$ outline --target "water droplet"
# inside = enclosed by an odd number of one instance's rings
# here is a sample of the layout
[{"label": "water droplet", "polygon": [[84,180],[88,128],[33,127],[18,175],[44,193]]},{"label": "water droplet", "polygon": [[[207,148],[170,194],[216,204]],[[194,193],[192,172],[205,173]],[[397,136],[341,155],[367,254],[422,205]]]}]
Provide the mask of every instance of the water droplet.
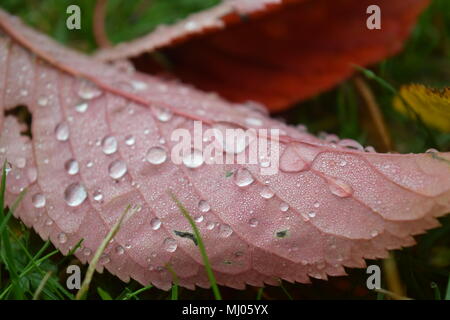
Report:
[{"label": "water droplet", "polygon": [[241,127],[235,124],[226,122],[219,122],[214,124],[213,131],[215,142],[218,143],[217,148],[227,153],[233,154],[237,154],[242,153],[255,138],[257,136],[254,134],[249,134]]},{"label": "water droplet", "polygon": [[153,230],[158,230],[161,226],[162,223],[161,222],[159,218],[153,218],[150,222],[150,224]]},{"label": "water droplet", "polygon": [[229,225],[225,224],[221,224],[219,228],[219,234],[221,237],[228,238],[233,232],[233,231]]},{"label": "water droplet", "polygon": [[343,147],[360,151],[364,151],[364,147],[362,145],[355,141],[350,139],[342,139],[344,140],[340,140],[338,143],[339,146]]},{"label": "water droplet", "polygon": [[53,224],[53,220],[51,219],[47,219],[45,223],[46,226],[52,226]]},{"label": "water droplet", "polygon": [[57,238],[59,243],[63,244],[67,242],[68,239],[66,234],[65,233],[61,233],[59,234],[58,234]]},{"label": "water droplet", "polygon": [[134,136],[130,135],[129,134],[126,138],[125,136],[125,144],[129,146],[133,146],[135,144],[135,140]]},{"label": "water droplet", "polygon": [[142,91],[147,89],[147,87],[148,87],[146,83],[141,81],[131,81],[131,84],[134,90],[138,91]]},{"label": "water droplet", "polygon": [[95,192],[94,190],[93,197],[94,200],[99,202],[103,200],[103,196],[100,190],[96,190]]},{"label": "water droplet", "polygon": [[127,171],[127,166],[125,162],[121,160],[116,160],[110,163],[108,170],[109,170],[109,176],[114,179],[119,179],[125,175]]},{"label": "water droplet", "polygon": [[115,249],[116,254],[121,255],[123,255],[125,252],[125,250],[122,246],[118,245]]},{"label": "water droplet", "polygon": [[426,149],[426,153],[438,153],[439,151],[437,149],[431,148],[427,150]]},{"label": "water droplet", "polygon": [[56,139],[59,141],[67,141],[69,137],[69,127],[67,123],[66,122],[62,122],[56,126],[55,131]]},{"label": "water droplet", "polygon": [[153,147],[151,147],[147,152],[146,157],[146,161],[154,165],[156,165],[163,164],[167,159],[167,153],[165,148],[157,146]]},{"label": "water droplet", "polygon": [[308,212],[308,217],[313,218],[317,215],[316,214],[314,211],[310,211],[312,212]]},{"label": "water droplet", "polygon": [[33,206],[36,208],[40,208],[44,207],[46,203],[46,199],[45,196],[40,193],[36,193],[38,194],[33,195],[32,200]]},{"label": "water droplet", "polygon": [[100,258],[99,263],[105,265],[103,264],[108,264],[111,260],[109,256],[107,254],[103,254]]},{"label": "water droplet", "polygon": [[75,106],[75,110],[80,113],[83,113],[87,111],[89,106],[87,102],[82,102],[80,103]]},{"label": "water droplet", "polygon": [[173,115],[172,111],[166,108],[160,108],[156,107],[156,116],[158,120],[162,122],[166,122],[170,121]]},{"label": "water droplet", "polygon": [[81,184],[77,183],[72,183],[74,184],[69,185],[64,192],[64,198],[66,202],[69,206],[74,207],[78,206],[83,203],[87,196],[86,190],[85,189]]},{"label": "water droplet", "polygon": [[195,222],[199,223],[203,221],[204,220],[204,216],[202,215],[195,217]]},{"label": "water droplet", "polygon": [[283,152],[280,158],[280,170],[286,172],[300,172],[306,169],[307,167],[307,163],[302,159],[297,151],[297,147],[289,145]]},{"label": "water droplet", "polygon": [[92,83],[87,81],[83,81],[80,85],[80,87],[78,91],[78,95],[83,99],[86,100],[90,100],[98,97],[102,95],[102,91],[93,84]]},{"label": "water droplet", "polygon": [[202,151],[192,148],[188,154],[184,155],[182,161],[185,166],[192,169],[200,167],[203,163],[204,162],[203,155]]},{"label": "water droplet", "polygon": [[250,117],[251,118],[246,118],[245,120],[246,124],[248,124],[250,126],[258,126],[258,127],[262,125],[263,124],[262,120],[258,118],[254,118]]},{"label": "water droplet", "polygon": [[117,142],[116,138],[113,136],[106,136],[102,141],[102,149],[105,154],[108,155],[115,153],[117,150],[118,145]]},{"label": "water droplet", "polygon": [[256,227],[259,223],[257,219],[255,218],[251,218],[248,222],[251,227]]},{"label": "water droplet", "polygon": [[371,233],[371,237],[374,237],[378,236],[379,232],[377,230],[373,230]]},{"label": "water droplet", "polygon": [[210,211],[210,206],[208,202],[204,200],[200,200],[198,204],[198,207],[200,211],[205,213],[206,212]]},{"label": "water droplet", "polygon": [[70,159],[65,162],[65,168],[66,172],[70,175],[76,175],[79,171],[79,165],[77,161],[73,159]]},{"label": "water droplet", "polygon": [[341,160],[339,164],[342,168],[343,167],[347,165],[347,161],[345,160]]},{"label": "water droplet", "polygon": [[345,198],[351,196],[353,192],[353,190],[351,186],[345,182],[339,179],[328,177],[327,179],[329,187],[331,193],[338,197]]},{"label": "water droplet", "polygon": [[287,203],[283,202],[280,204],[280,210],[283,212],[285,212],[289,210],[289,205]]},{"label": "water droplet", "polygon": [[88,248],[84,248],[82,252],[84,256],[90,256],[92,254],[92,250]]},{"label": "water droplet", "polygon": [[270,199],[274,196],[274,192],[268,187],[263,187],[260,192],[261,197],[265,198],[266,199]]},{"label": "water droplet", "polygon": [[163,246],[164,244],[164,249],[169,252],[174,252],[177,248],[177,242],[172,238],[166,238],[164,241]]},{"label": "water droplet", "polygon": [[38,105],[43,107],[47,105],[48,103],[48,98],[46,97],[39,97],[37,101]]},{"label": "water droplet", "polygon": [[215,223],[213,222],[209,222],[206,224],[206,228],[209,230],[210,230],[214,229],[215,225]]},{"label": "water droplet", "polygon": [[241,168],[236,171],[235,172],[234,177],[234,181],[236,185],[240,187],[244,187],[248,186],[254,182],[254,179],[251,173],[245,168]]},{"label": "water droplet", "polygon": [[21,89],[20,91],[20,95],[23,96],[27,96],[28,94],[28,90],[24,89]]},{"label": "water droplet", "polygon": [[319,208],[320,207],[320,203],[318,202],[316,202],[312,205],[316,208]]},{"label": "water droplet", "polygon": [[30,183],[34,183],[37,179],[37,169],[34,167],[29,167],[27,171],[28,178],[30,182]]}]

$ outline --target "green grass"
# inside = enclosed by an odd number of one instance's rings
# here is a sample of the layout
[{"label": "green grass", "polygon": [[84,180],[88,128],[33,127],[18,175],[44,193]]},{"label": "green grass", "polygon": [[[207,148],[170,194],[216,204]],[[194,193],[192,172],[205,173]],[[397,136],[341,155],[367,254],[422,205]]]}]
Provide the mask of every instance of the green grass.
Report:
[{"label": "green grass", "polygon": [[[394,142],[396,150],[403,153],[424,151],[432,147],[442,150],[450,150],[450,135],[427,127],[421,122],[400,114],[392,108],[392,99],[396,91],[402,84],[421,83],[436,87],[448,86],[450,82],[450,0],[434,0],[431,6],[422,16],[403,52],[370,68],[370,72],[364,71],[369,85],[374,92]],[[65,289],[66,271],[68,264],[80,264],[73,256],[64,257],[48,241],[44,242],[33,232],[13,217],[14,206],[8,209],[4,206],[5,171],[3,170],[0,192],[0,299],[74,299],[77,292]],[[178,286],[177,281],[169,292],[159,290],[151,286],[142,287],[138,282],[124,283],[108,273],[94,275],[86,299],[122,300],[137,299],[209,299],[221,297],[228,299],[288,299],[333,299],[386,299],[386,295],[367,291],[364,287],[366,277],[365,270],[351,269],[348,277],[331,278],[328,282],[314,279],[312,285],[284,283],[281,288],[249,288],[242,291],[213,285],[213,290],[199,288],[192,292]],[[378,147],[378,142],[372,133],[370,121],[352,81],[346,81],[334,89],[301,103],[298,107],[279,115],[292,124],[305,124],[313,134],[325,131],[356,140],[363,144]],[[432,230],[417,238],[418,244],[414,247],[398,251],[395,255],[403,283],[407,287],[407,296],[416,299],[450,299],[450,217],[441,219],[442,227]],[[114,42],[129,40],[147,33],[160,24],[173,22],[191,13],[214,5],[219,0],[155,0],[151,1],[135,0],[110,0],[106,25],[110,39]],[[96,47],[92,31],[93,0],[77,0],[82,10],[82,30],[69,32],[65,27],[65,9],[73,0],[2,0],[0,6],[21,17],[30,24],[64,44],[86,52],[93,52]],[[200,234],[195,233],[194,222],[193,229],[200,248]],[[203,245],[203,260],[208,257]],[[86,274],[86,266],[81,266],[82,274]],[[380,261],[368,261],[369,265]],[[214,284],[212,270],[210,280]]]}]

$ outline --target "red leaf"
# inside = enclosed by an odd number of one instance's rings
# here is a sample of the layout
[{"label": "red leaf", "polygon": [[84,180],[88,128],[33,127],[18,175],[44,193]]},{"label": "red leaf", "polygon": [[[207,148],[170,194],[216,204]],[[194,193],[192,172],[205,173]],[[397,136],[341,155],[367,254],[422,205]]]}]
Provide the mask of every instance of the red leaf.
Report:
[{"label": "red leaf", "polygon": [[[24,187],[30,189],[16,214],[26,225],[31,226],[45,239],[49,238],[64,254],[83,237],[83,248],[75,253],[82,262],[90,261],[95,250],[128,204],[141,205],[142,209],[128,219],[107,248],[98,270],[105,268],[125,281],[131,277],[144,284],[152,283],[165,290],[170,287],[173,275],[164,268],[169,262],[184,287],[209,286],[198,249],[190,237],[179,236],[192,229],[167,192],[174,193],[196,220],[218,282],[231,287],[242,288],[246,285],[278,284],[278,277],[289,281],[308,282],[310,277],[323,278],[345,274],[344,267],[364,267],[364,258],[386,257],[387,250],[415,244],[412,236],[438,225],[437,218],[450,210],[450,153],[433,153],[414,155],[364,153],[354,140],[325,141],[266,117],[247,105],[232,105],[213,95],[200,92],[185,86],[106,65],[61,47],[49,39],[23,26],[19,21],[0,11],[0,61],[0,97],[3,111],[22,104],[32,112],[32,139],[22,136],[16,119],[10,116],[1,121],[0,158],[7,158],[13,167],[7,177],[7,194],[9,204]],[[280,171],[273,175],[262,175],[263,159],[253,164],[213,164],[185,162],[177,165],[169,154],[176,144],[170,138],[175,129],[185,128],[192,133],[194,120],[202,120],[204,127],[279,128],[282,132],[280,150]],[[249,154],[255,140],[241,152]]]},{"label": "red leaf", "polygon": [[[106,61],[137,56],[145,52],[166,47],[163,51],[169,59],[173,73],[187,83],[191,83],[204,90],[216,92],[233,101],[241,102],[249,100],[262,102],[272,111],[280,111],[301,100],[328,89],[350,76],[354,71],[354,65],[369,65],[399,52],[403,42],[408,36],[417,16],[429,2],[428,0],[337,0],[241,1],[229,0],[209,10],[191,17],[173,26],[161,28],[145,37],[99,53],[98,58]],[[365,13],[369,6],[375,4],[381,8],[382,30],[370,30],[365,26],[369,15]],[[143,56],[136,61],[141,70],[154,72],[153,64],[148,57]],[[258,4],[258,9],[264,8],[263,3],[282,3],[269,5],[263,12],[251,6]],[[245,7],[236,9],[237,4]]]}]

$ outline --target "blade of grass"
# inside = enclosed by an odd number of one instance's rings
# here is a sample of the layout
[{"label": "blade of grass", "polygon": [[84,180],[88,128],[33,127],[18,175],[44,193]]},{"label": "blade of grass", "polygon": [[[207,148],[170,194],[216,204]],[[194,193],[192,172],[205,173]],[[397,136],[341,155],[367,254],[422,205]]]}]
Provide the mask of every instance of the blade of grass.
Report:
[{"label": "blade of grass", "polygon": [[450,300],[450,275],[449,278],[446,290],[445,300]]},{"label": "blade of grass", "polygon": [[50,271],[45,274],[40,283],[34,294],[32,299],[34,300],[38,300],[39,297],[49,279],[52,273],[51,271]]},{"label": "blade of grass", "polygon": [[147,286],[135,291],[135,292],[127,294],[123,299],[124,300],[128,300],[135,297],[141,293],[150,289],[154,287],[151,285],[149,285]]},{"label": "blade of grass", "polygon": [[174,194],[170,193],[170,195],[178,207],[181,212],[190,224],[192,228],[196,238],[198,242],[198,245],[203,261],[212,290],[216,300],[222,300],[221,294],[219,289],[207,255],[205,247],[200,233],[197,227],[195,222],[187,210],[177,198]]},{"label": "blade of grass", "polygon": [[96,269],[97,264],[101,256],[109,243],[114,237],[119,230],[122,223],[125,218],[130,211],[132,205],[128,205],[111,229],[98,248],[91,262],[90,263],[81,287],[77,293],[75,299],[78,300],[84,299],[89,289],[89,287]]},{"label": "blade of grass", "polygon": [[166,268],[171,274],[173,279],[173,283],[171,293],[171,300],[178,300],[178,286],[179,280],[177,275],[173,269],[170,265],[169,263],[168,265],[167,263]]},{"label": "blade of grass", "polygon": [[256,300],[261,300],[262,298],[263,293],[264,289],[264,287],[260,287],[262,288],[259,288],[257,293]]},{"label": "blade of grass", "polygon": [[280,286],[282,290],[288,298],[290,300],[294,300],[292,296],[287,290],[284,286],[281,280],[280,281]]},{"label": "blade of grass", "polygon": [[97,287],[97,292],[102,299],[103,300],[113,300],[113,299],[109,293],[100,287]]}]

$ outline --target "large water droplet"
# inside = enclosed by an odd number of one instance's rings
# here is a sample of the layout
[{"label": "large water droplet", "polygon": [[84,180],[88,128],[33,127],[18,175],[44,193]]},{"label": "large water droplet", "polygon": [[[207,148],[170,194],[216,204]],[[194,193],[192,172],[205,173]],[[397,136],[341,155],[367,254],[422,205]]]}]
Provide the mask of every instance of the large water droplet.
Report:
[{"label": "large water droplet", "polygon": [[86,190],[85,189],[81,184],[77,183],[73,183],[67,187],[64,193],[64,198],[66,202],[69,206],[75,207],[83,203],[87,196]]},{"label": "large water droplet", "polygon": [[164,244],[164,249],[169,252],[174,252],[177,248],[177,242],[172,238],[166,238],[164,241],[163,246]]},{"label": "large water droplet", "polygon": [[285,172],[299,172],[304,170],[307,168],[307,164],[304,159],[300,158],[297,147],[290,145],[284,150],[280,158],[280,170],[284,171]]},{"label": "large water droplet", "polygon": [[67,123],[66,122],[62,122],[56,126],[55,131],[56,139],[59,141],[67,141],[69,137],[69,127]]},{"label": "large water droplet", "polygon": [[117,139],[113,136],[106,136],[102,141],[102,149],[105,154],[108,155],[115,153],[117,150],[118,145],[117,143]]},{"label": "large water droplet", "polygon": [[150,222],[151,228],[154,230],[158,230],[161,226],[161,222],[159,218],[153,218]]},{"label": "large water droplet", "polygon": [[38,194],[33,195],[32,200],[33,206],[36,208],[40,208],[44,207],[46,203],[46,199],[45,196],[40,193],[36,193]]},{"label": "large water droplet", "polygon": [[70,175],[74,175],[78,173],[79,171],[79,165],[77,161],[73,159],[70,159],[65,162],[65,168],[66,172]]},{"label": "large water droplet", "polygon": [[210,211],[210,206],[208,202],[204,200],[200,200],[198,206],[200,211],[205,213],[206,212]]},{"label": "large water droplet", "polygon": [[246,124],[248,124],[250,126],[256,126],[258,127],[262,125],[263,123],[262,119],[251,117],[245,119]]},{"label": "large water droplet", "polygon": [[254,179],[250,171],[245,168],[241,168],[237,170],[234,175],[234,181],[237,186],[241,187],[245,187],[253,183],[254,181]]},{"label": "large water droplet", "polygon": [[233,231],[229,225],[225,224],[221,224],[219,228],[219,235],[222,237],[226,238],[230,236],[233,232]]},{"label": "large water droplet", "polygon": [[203,155],[202,151],[192,148],[187,154],[183,155],[182,161],[185,166],[192,169],[200,167],[203,163],[204,162]]},{"label": "large water droplet", "polygon": [[270,199],[274,196],[274,192],[268,187],[263,187],[260,192],[261,197],[265,198],[266,199]]},{"label": "large water droplet", "polygon": [[116,160],[110,163],[109,168],[108,167],[110,177],[117,180],[118,179],[119,179],[125,175],[127,171],[127,166],[125,162],[121,160]]},{"label": "large water droplet", "polygon": [[155,146],[150,148],[147,152],[146,157],[146,161],[154,165],[156,165],[163,164],[167,159],[167,153],[165,148],[159,146]]},{"label": "large water droplet", "polygon": [[351,186],[347,183],[340,179],[339,179],[328,177],[327,180],[330,191],[330,192],[336,196],[343,198],[349,197],[353,194],[353,190]]}]

